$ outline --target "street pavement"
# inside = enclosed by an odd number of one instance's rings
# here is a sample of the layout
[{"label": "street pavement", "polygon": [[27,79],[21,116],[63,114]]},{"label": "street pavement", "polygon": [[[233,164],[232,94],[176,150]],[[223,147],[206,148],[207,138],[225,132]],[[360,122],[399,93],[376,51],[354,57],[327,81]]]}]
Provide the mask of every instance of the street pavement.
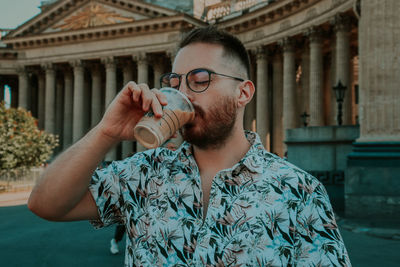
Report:
[{"label": "street pavement", "polygon": [[[1,205],[2,199],[0,193],[0,266],[5,267],[54,267],[78,266],[90,267],[123,266],[125,238],[120,245],[120,254],[112,255],[109,251],[109,244],[114,232],[114,227],[95,230],[87,221],[75,222],[49,222],[39,218],[30,212],[25,204],[21,204],[21,196],[15,198],[20,200],[15,202],[16,206],[9,206]],[[361,266],[396,267],[400,266],[400,234],[400,229],[373,229],[363,227],[345,220],[339,220],[339,226],[353,266]],[[8,200],[7,204],[12,203]]]}]

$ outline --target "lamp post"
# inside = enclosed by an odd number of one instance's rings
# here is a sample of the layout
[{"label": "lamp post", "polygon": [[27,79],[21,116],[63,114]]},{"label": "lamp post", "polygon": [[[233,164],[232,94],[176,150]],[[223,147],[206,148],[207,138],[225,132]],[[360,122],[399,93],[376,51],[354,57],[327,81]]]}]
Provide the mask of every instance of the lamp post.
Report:
[{"label": "lamp post", "polygon": [[310,115],[306,113],[308,112],[304,111],[300,116],[302,120],[302,123],[304,127],[307,127],[308,123],[307,119]]},{"label": "lamp post", "polygon": [[342,108],[345,92],[347,88],[347,87],[342,84],[340,80],[339,80],[336,86],[332,87],[335,92],[335,94],[338,106],[337,117],[338,125],[342,125],[342,117],[343,113],[342,112]]}]

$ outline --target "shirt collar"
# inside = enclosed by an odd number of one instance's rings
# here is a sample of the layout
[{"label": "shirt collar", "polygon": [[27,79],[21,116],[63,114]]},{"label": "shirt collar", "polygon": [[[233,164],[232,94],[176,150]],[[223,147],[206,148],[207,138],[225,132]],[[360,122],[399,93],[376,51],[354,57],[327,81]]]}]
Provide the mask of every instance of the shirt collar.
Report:
[{"label": "shirt collar", "polygon": [[[239,165],[244,165],[249,171],[257,173],[263,173],[263,164],[266,152],[267,152],[262,144],[260,139],[257,133],[249,131],[244,131],[247,139],[251,145],[249,150],[243,158],[232,168],[235,169]],[[182,154],[189,158],[193,155],[192,150],[192,146],[189,142],[184,141],[182,145],[178,149],[176,155]]]},{"label": "shirt collar", "polygon": [[239,164],[243,164],[245,166],[250,170],[248,171],[259,173],[263,173],[263,166],[264,156],[266,152],[265,148],[262,144],[260,139],[257,133],[249,131],[245,131],[245,134],[247,139],[251,145],[249,150],[239,163]]}]

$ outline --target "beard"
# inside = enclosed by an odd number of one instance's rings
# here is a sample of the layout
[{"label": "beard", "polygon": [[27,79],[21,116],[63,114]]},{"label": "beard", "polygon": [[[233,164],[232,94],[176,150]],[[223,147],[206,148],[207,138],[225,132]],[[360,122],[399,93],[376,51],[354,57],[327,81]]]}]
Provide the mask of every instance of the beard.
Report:
[{"label": "beard", "polygon": [[235,99],[231,97],[224,98],[222,103],[218,103],[211,106],[207,112],[197,105],[193,104],[195,110],[196,118],[195,117],[196,124],[193,122],[186,124],[180,131],[184,140],[202,149],[217,148],[223,146],[232,133],[235,125],[237,114],[237,105]]}]

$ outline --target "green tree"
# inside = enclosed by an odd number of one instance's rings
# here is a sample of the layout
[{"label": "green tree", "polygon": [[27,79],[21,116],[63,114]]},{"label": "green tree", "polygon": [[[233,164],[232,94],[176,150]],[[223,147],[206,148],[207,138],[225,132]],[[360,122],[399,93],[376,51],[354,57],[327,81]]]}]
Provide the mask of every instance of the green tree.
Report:
[{"label": "green tree", "polygon": [[32,167],[39,166],[49,160],[55,147],[58,146],[58,136],[39,130],[37,125],[37,121],[31,114],[31,113],[22,108],[6,108],[4,102],[0,102],[0,176],[6,175],[12,172],[24,171]]}]

